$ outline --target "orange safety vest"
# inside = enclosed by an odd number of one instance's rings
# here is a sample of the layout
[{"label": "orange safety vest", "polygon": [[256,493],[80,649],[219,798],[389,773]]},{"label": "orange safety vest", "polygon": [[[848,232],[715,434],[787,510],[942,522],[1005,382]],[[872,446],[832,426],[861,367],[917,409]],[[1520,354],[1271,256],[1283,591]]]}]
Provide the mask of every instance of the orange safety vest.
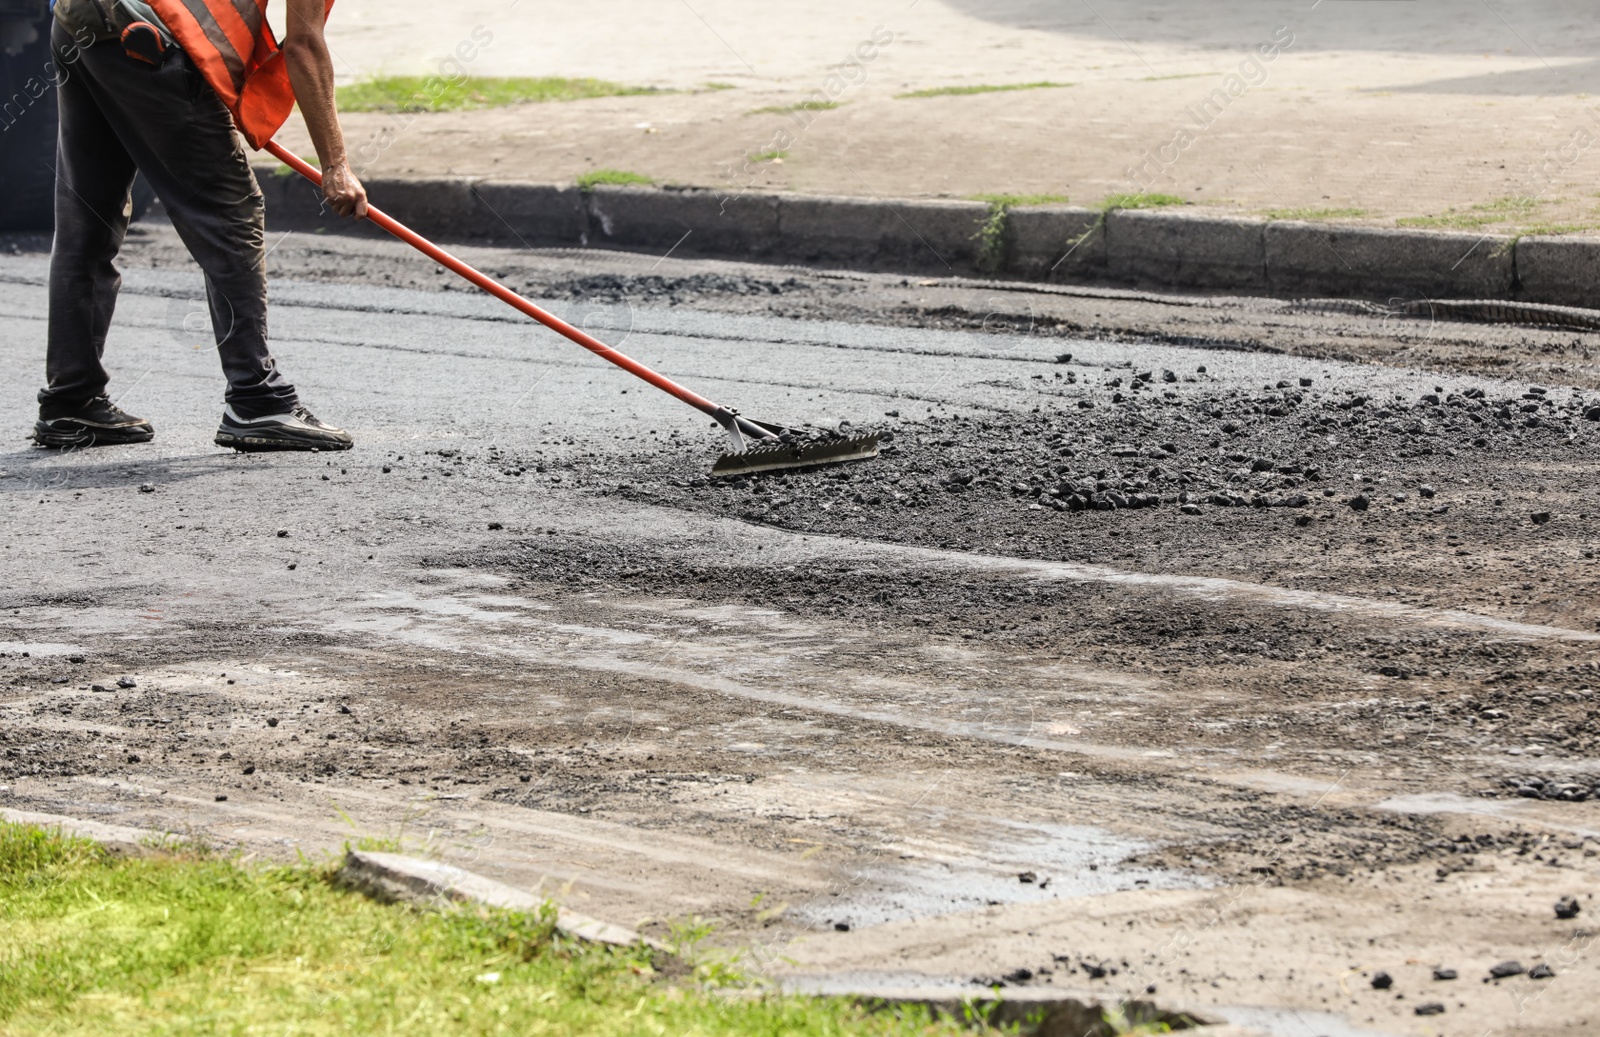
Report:
[{"label": "orange safety vest", "polygon": [[[264,15],[268,0],[147,0],[186,54],[232,113],[236,126],[254,148],[261,149],[286,121],[296,101],[279,45]],[[331,9],[333,0],[328,0],[326,11]]]}]

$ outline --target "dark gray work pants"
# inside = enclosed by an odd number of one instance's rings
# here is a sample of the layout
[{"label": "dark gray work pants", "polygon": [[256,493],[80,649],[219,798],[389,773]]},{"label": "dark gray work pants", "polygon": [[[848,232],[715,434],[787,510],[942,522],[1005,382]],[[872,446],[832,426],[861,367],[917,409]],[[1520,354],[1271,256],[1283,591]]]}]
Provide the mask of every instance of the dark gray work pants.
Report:
[{"label": "dark gray work pants", "polygon": [[268,349],[263,199],[225,106],[184,55],[175,53],[158,69],[129,58],[115,41],[79,48],[64,28],[56,24],[52,41],[58,70],[60,121],[55,208],[56,227],[50,274],[47,385],[39,396],[42,418],[61,417],[105,392],[109,377],[101,361],[121,279],[114,263],[128,227],[130,190],[137,171],[142,171],[162,202],[179,235],[205,274],[209,307],[227,387],[226,400],[244,418],[287,412],[298,402],[294,387],[278,372]]}]

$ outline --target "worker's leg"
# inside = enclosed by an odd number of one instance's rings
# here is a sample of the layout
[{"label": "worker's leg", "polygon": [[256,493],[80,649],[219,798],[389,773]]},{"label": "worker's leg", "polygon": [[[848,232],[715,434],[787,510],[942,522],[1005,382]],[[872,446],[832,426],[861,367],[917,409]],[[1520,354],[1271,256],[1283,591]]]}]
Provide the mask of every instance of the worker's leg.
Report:
[{"label": "worker's leg", "polygon": [[49,280],[49,318],[46,368],[47,386],[40,394],[41,418],[47,420],[73,413],[106,390],[109,379],[101,360],[121,280],[114,262],[127,229],[130,191],[136,167],[97,104],[84,70],[63,56],[72,41],[58,25],[53,40],[60,74],[66,78],[59,85],[59,139],[56,163],[55,234]]},{"label": "worker's leg", "polygon": [[227,110],[185,56],[176,53],[157,69],[130,59],[116,45],[90,47],[81,60],[91,66],[86,82],[121,142],[151,184],[179,234],[204,273],[219,356],[228,381],[226,402],[239,415],[257,417],[289,412],[298,404],[295,388],[278,372],[268,347],[263,200]]}]

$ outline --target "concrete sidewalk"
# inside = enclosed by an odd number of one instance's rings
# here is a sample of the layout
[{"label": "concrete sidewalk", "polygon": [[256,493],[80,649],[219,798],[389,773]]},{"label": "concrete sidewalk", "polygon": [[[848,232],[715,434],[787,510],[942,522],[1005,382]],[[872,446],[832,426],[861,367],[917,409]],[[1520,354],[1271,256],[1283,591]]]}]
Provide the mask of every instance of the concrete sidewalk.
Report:
[{"label": "concrete sidewalk", "polygon": [[[1600,93],[1600,30],[1590,5],[1571,0],[1492,5],[1481,0],[1439,0],[1427,4],[1174,2],[1046,3],[1035,0],[918,0],[917,4],[781,0],[759,6],[714,0],[670,4],[601,0],[578,8],[465,1],[442,10],[413,1],[344,0],[334,12],[332,39],[341,76],[351,81],[383,72],[431,73],[477,28],[492,40],[460,66],[473,75],[592,76],[679,92],[426,116],[350,114],[345,125],[368,176],[479,176],[565,183],[592,169],[627,169],[671,185],[854,196],[956,198],[989,193],[1049,194],[1084,204],[1139,190],[1171,194],[1204,210],[1395,226],[1399,220],[1464,231],[1570,233],[1599,228],[1600,109],[1587,95]],[[1024,91],[910,98],[899,95],[926,89],[1035,83],[1072,84]],[[839,102],[838,109],[795,115],[759,110],[822,98]],[[296,119],[285,142],[306,145]],[[782,160],[750,161],[750,156],[778,151]]]}]

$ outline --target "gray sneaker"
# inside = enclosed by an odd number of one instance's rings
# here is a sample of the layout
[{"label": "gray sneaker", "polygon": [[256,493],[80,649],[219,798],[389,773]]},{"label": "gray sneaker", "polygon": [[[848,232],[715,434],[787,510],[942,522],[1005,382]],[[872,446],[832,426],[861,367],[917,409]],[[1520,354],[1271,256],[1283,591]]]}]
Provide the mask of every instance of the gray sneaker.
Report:
[{"label": "gray sneaker", "polygon": [[291,412],[251,419],[242,418],[230,406],[226,406],[215,440],[218,445],[244,451],[298,450],[302,451],[347,450],[353,446],[353,439],[346,431],[320,421],[303,406],[297,405]]}]

